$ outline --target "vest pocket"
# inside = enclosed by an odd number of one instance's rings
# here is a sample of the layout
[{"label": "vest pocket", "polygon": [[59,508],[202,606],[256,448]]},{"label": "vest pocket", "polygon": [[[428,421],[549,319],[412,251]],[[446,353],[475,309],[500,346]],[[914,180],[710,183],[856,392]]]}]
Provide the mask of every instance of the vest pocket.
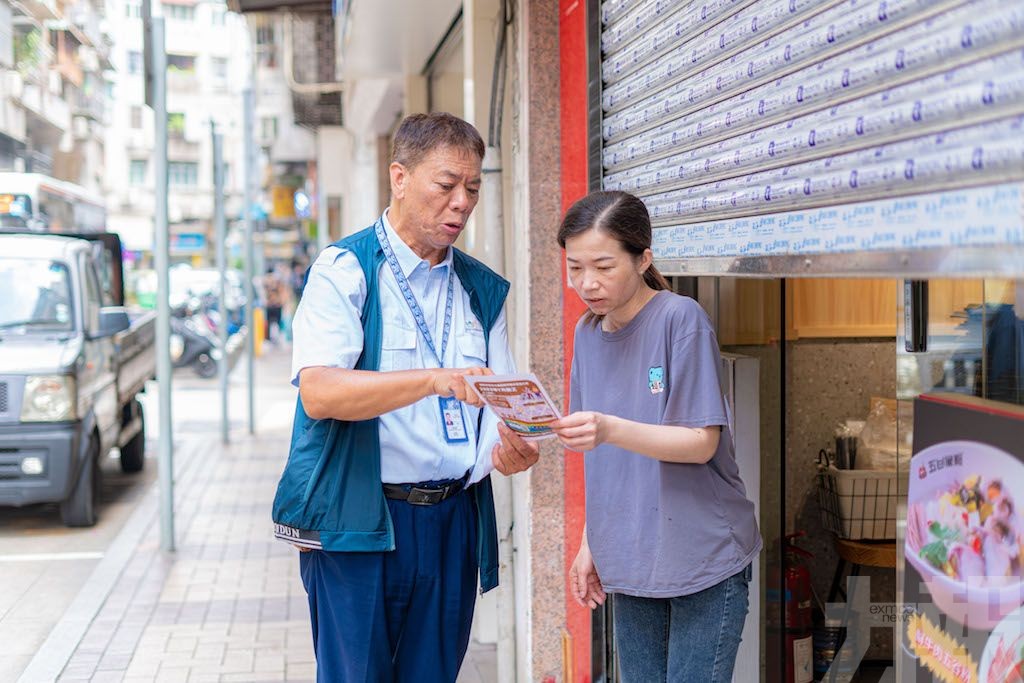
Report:
[{"label": "vest pocket", "polygon": [[329,454],[332,450],[334,441],[338,427],[338,422],[335,420],[329,420],[330,425],[320,450],[314,467],[306,484],[302,499],[302,506],[305,508],[315,487],[321,476]]}]

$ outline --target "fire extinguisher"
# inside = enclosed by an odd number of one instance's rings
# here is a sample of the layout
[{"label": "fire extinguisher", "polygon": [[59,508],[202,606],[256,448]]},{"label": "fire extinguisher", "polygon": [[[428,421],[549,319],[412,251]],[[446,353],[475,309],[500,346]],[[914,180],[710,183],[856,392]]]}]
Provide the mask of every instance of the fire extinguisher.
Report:
[{"label": "fire extinguisher", "polygon": [[810,572],[806,562],[814,555],[795,544],[795,540],[806,535],[803,530],[784,536],[784,560],[781,575],[778,562],[773,562],[769,573],[768,602],[776,602],[774,611],[769,604],[769,630],[774,632],[772,640],[784,639],[785,676],[782,683],[813,683],[813,591]]}]

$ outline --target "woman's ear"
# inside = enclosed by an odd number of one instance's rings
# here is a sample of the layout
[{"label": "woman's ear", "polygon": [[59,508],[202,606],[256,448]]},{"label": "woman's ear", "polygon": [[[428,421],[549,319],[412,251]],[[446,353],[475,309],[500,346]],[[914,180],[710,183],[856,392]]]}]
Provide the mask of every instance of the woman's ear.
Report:
[{"label": "woman's ear", "polygon": [[653,263],[653,251],[649,248],[643,252],[640,258],[639,269],[640,274],[642,275],[646,273]]}]

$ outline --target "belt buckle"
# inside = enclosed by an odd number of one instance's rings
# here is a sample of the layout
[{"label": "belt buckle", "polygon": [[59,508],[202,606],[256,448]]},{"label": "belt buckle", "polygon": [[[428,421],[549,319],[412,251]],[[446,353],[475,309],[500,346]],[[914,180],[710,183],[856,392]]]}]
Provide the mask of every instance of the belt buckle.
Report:
[{"label": "belt buckle", "polygon": [[447,486],[442,489],[425,489],[416,487],[412,487],[409,492],[409,496],[407,500],[408,504],[428,506],[443,501],[449,488]]}]

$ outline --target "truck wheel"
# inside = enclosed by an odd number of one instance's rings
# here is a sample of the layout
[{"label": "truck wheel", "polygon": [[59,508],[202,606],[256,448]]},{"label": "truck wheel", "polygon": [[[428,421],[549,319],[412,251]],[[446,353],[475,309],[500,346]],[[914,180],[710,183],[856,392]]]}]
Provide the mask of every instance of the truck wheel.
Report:
[{"label": "truck wheel", "polygon": [[193,369],[201,378],[208,379],[217,375],[217,363],[208,353],[201,353],[193,362]]},{"label": "truck wheel", "polygon": [[60,504],[60,510],[63,523],[71,527],[89,527],[95,525],[97,518],[100,479],[99,462],[99,443],[97,437],[91,436],[88,451],[75,487],[70,497]]},{"label": "truck wheel", "polygon": [[138,433],[120,449],[120,461],[122,472],[127,473],[137,473],[144,469],[145,457],[145,432],[143,408],[137,399],[133,400],[133,413],[140,418],[140,428]]}]

